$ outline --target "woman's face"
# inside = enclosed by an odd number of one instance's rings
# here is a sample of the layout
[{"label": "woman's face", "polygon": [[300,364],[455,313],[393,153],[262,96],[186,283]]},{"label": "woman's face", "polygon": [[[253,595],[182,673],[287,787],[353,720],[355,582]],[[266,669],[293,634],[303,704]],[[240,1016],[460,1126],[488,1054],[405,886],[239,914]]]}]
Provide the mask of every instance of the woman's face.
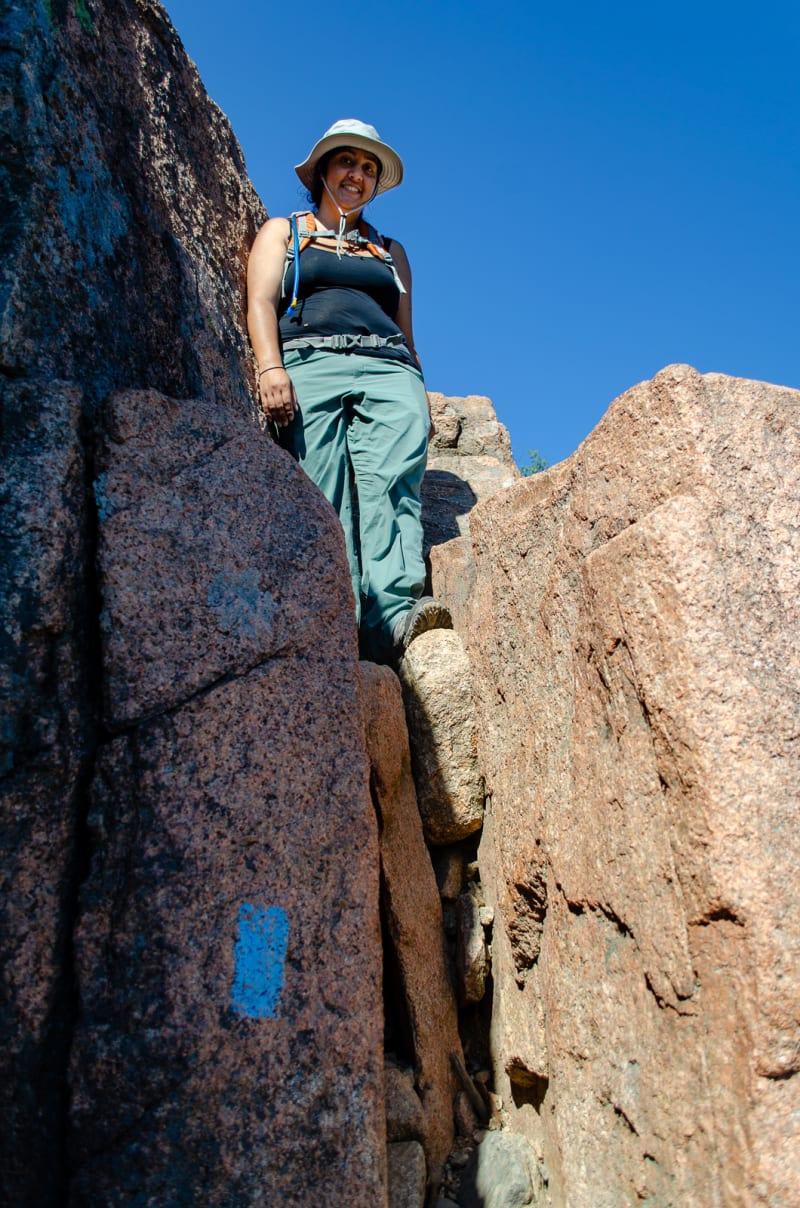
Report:
[{"label": "woman's face", "polygon": [[327,166],[325,178],[328,187],[342,210],[346,211],[362,205],[373,197],[378,183],[379,169],[378,161],[368,153],[355,148],[343,148],[334,152]]}]

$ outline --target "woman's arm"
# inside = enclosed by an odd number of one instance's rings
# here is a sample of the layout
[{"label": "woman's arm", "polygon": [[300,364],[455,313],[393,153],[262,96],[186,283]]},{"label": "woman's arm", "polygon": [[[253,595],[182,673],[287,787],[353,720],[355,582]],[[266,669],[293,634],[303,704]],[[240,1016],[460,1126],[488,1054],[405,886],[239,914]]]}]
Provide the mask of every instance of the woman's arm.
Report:
[{"label": "woman's arm", "polygon": [[248,331],[258,367],[258,393],[260,404],[266,416],[279,426],[287,425],[292,419],[297,409],[296,397],[290,378],[283,367],[278,328],[278,306],[290,229],[286,218],[275,218],[267,221],[256,236],[249,258],[247,277],[248,301]]},{"label": "woman's arm", "polygon": [[[392,239],[391,244],[391,255],[400,278],[406,290],[406,294],[401,294],[395,321],[405,337],[412,355],[421,369],[420,359],[415,347],[412,320],[412,277],[410,265],[405,249],[399,241]],[[428,409],[430,420],[429,440],[435,433],[435,429],[428,399]]]}]

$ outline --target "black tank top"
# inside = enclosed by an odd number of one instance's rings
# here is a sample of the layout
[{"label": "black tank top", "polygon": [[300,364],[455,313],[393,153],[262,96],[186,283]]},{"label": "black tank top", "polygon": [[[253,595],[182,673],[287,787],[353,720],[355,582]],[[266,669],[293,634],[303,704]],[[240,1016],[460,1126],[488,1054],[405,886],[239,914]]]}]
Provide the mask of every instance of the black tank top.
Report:
[{"label": "black tank top", "polygon": [[[400,295],[393,273],[387,265],[372,255],[342,255],[310,245],[301,254],[299,301],[296,313],[290,318],[285,313],[289,305],[294,281],[294,259],[289,259],[284,271],[283,294],[279,309],[279,331],[283,340],[305,336],[329,336],[338,334],[392,336],[399,334],[400,330],[395,321]],[[376,349],[362,349],[363,353],[414,363],[406,344]]]}]

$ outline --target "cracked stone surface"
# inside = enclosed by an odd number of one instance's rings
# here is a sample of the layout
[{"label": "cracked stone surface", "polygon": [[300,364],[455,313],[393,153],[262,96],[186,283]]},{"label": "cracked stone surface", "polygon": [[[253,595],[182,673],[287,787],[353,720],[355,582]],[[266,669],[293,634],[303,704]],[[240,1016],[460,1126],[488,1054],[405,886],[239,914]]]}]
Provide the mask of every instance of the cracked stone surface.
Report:
[{"label": "cracked stone surface", "polygon": [[361,732],[354,619],[340,529],[320,495],[260,431],[254,415],[252,361],[245,328],[244,281],[250,243],[264,215],[229,123],[208,97],[162,6],[152,0],[70,3],[5,4],[0,13],[0,93],[4,97],[1,289],[3,473],[2,685],[9,702],[3,728],[2,891],[4,992],[0,1022],[0,1200],[17,1205],[214,1204],[307,1203],[325,1189],[325,1202],[385,1204],[386,1178],[377,840]]},{"label": "cracked stone surface", "polygon": [[[150,390],[113,395],[103,412],[101,442],[94,485],[100,517],[99,560],[102,596],[101,625],[104,661],[105,721],[116,730],[210,687],[222,677],[243,675],[266,657],[310,656],[318,644],[320,630],[332,634],[338,657],[351,658],[353,635],[339,620],[350,606],[337,558],[331,558],[327,541],[334,515],[293,461],[250,424],[202,400],[171,400]],[[319,586],[316,608],[296,608],[298,584],[310,575]],[[280,482],[280,494],[265,495],[266,476]]]},{"label": "cracked stone surface", "polygon": [[327,1203],[384,1202],[386,1179],[377,827],[370,797],[360,715],[356,631],[341,531],[333,511],[294,464],[247,420],[198,399],[177,402],[151,391],[118,393],[106,408],[99,471],[102,482],[99,554],[106,720],[120,734],[99,748],[89,821],[93,865],[82,890],[75,954],[81,1006],[71,1055],[73,1198],[88,1207],[152,1199],[162,1203],[227,1205],[263,1202],[264,1187],[283,1205],[307,1204],[325,1185]]},{"label": "cracked stone surface", "polygon": [[619,398],[572,458],[478,505],[470,518],[477,589],[461,623],[475,678],[480,759],[490,797],[479,856],[484,893],[494,912],[492,1045],[497,1089],[508,1107],[510,1129],[528,1136],[546,1173],[551,1199],[580,1208],[640,1199],[694,1206],[791,1203],[800,1180],[800,834],[797,824],[800,777],[800,392],[673,366]]},{"label": "cracked stone surface", "polygon": [[67,1063],[76,1006],[71,940],[80,880],[87,862],[85,819],[101,709],[93,502],[87,480],[94,452],[94,417],[109,391],[151,387],[182,399],[201,395],[242,416],[252,414],[252,378],[242,302],[247,252],[264,210],[245,174],[243,157],[226,119],[208,98],[162,7],[150,0],[119,0],[115,3],[9,3],[0,10],[0,92],[3,102],[3,202],[0,208],[0,329],[2,333],[2,556],[0,680],[4,698],[0,827],[4,993],[0,1008],[1,1198],[15,1204],[48,1205],[68,1202]]}]

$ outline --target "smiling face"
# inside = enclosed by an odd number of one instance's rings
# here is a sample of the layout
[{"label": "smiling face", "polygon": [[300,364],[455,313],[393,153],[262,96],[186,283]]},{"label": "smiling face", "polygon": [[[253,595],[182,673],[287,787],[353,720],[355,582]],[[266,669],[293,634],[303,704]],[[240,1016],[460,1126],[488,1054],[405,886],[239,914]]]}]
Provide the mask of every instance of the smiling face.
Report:
[{"label": "smiling face", "polygon": [[340,148],[333,152],[326,166],[325,173],[325,181],[340,209],[346,212],[356,207],[362,206],[372,199],[376,191],[380,174],[380,165],[375,156],[356,148]]}]

